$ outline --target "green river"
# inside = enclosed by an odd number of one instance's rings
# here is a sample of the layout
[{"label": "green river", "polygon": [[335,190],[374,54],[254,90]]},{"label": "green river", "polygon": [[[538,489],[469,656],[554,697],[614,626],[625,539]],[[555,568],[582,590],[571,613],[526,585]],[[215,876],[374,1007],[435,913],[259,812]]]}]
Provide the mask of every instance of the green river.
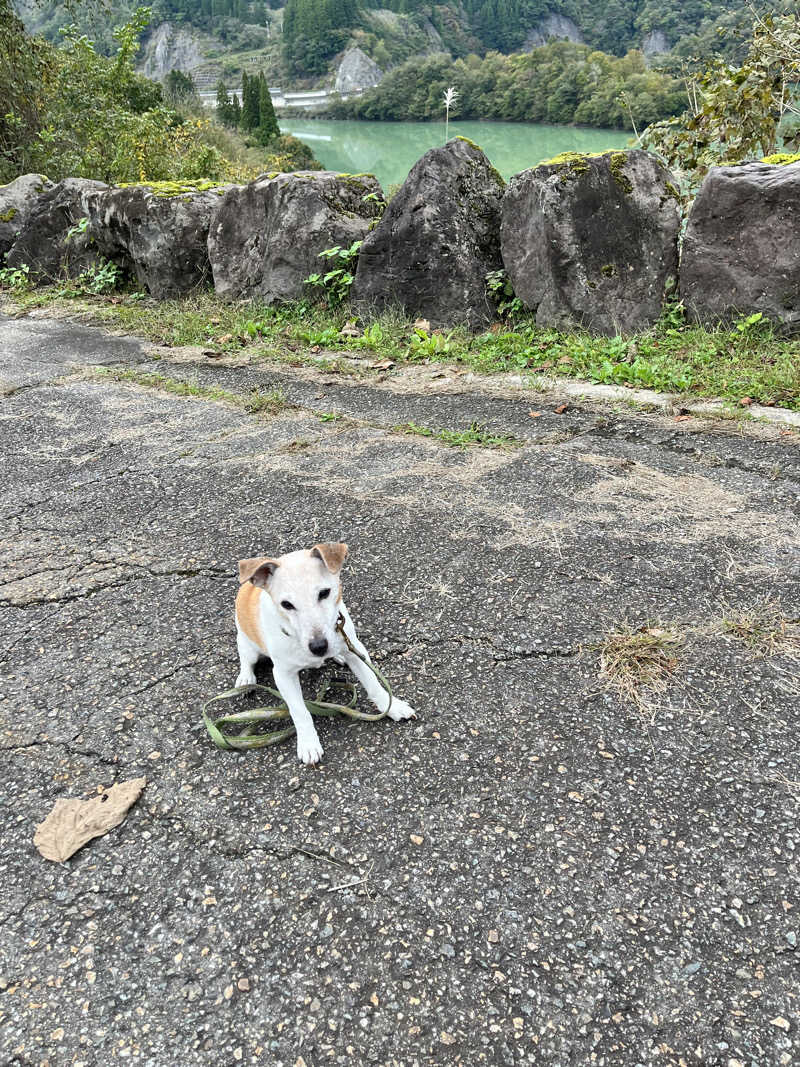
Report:
[{"label": "green river", "polygon": [[[392,122],[298,119],[281,119],[281,132],[295,135],[309,145],[325,168],[341,172],[374,174],[385,190],[389,185],[402,182],[417,159],[430,148],[445,143],[445,123]],[[630,136],[623,131],[501,122],[450,121],[449,137],[463,136],[479,144],[506,180],[516,173],[565,151],[596,152],[625,146]]]}]

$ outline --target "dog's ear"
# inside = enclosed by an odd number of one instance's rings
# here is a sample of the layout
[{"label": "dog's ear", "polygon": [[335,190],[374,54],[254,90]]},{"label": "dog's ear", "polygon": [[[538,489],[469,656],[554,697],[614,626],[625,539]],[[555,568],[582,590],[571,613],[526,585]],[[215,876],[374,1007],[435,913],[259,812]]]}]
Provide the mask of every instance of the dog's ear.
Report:
[{"label": "dog's ear", "polygon": [[272,576],[279,565],[279,561],[268,557],[257,557],[239,561],[239,579],[240,585],[250,581],[255,585],[261,588],[266,588],[268,580]]},{"label": "dog's ear", "polygon": [[342,567],[348,552],[348,546],[344,543],[321,543],[314,546],[311,550],[311,556],[317,558],[321,559],[329,571],[333,574],[338,574]]}]

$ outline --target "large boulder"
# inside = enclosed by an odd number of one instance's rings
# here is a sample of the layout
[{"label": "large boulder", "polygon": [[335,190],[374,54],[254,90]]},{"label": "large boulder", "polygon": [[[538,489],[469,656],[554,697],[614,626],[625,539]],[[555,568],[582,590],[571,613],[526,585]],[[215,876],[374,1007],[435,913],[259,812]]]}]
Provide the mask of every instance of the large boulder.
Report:
[{"label": "large boulder", "polygon": [[609,152],[595,156],[568,153],[512,177],[504,202],[501,235],[503,260],[516,294],[534,312],[538,325],[568,329],[582,327],[605,335],[636,331],[652,324],[660,315],[665,291],[677,278],[677,242],[680,220],[677,193],[668,170],[653,156],[640,150]]},{"label": "large boulder", "polygon": [[53,187],[53,183],[40,174],[25,174],[9,184],[0,187],[0,265],[25,224],[40,195]]},{"label": "large boulder", "polygon": [[378,226],[362,244],[352,295],[355,305],[368,313],[396,306],[409,316],[423,316],[435,326],[463,325],[482,327],[494,317],[494,309],[487,296],[486,274],[501,267],[499,229],[504,182],[479,147],[462,138],[456,138],[440,148],[431,149],[414,165],[405,182],[389,204]]},{"label": "large boulder", "polygon": [[153,183],[114,188],[93,199],[91,206],[91,233],[100,252],[108,258],[132,267],[138,281],[158,300],[183,295],[208,283],[212,275],[206,247],[211,216],[230,186],[203,181]]},{"label": "large boulder", "polygon": [[41,193],[32,205],[25,221],[6,257],[7,267],[16,268],[27,265],[35,279],[52,281],[66,276],[74,277],[98,262],[98,251],[83,220],[88,219],[92,198],[109,187],[103,183],[87,179],[67,178]]},{"label": "large boulder", "polygon": [[322,251],[336,246],[347,247],[364,238],[378,216],[383,194],[378,181],[371,175],[350,175],[324,171],[302,171],[263,175],[247,185],[231,188],[217,205],[209,230],[208,249],[216,292],[224,298],[257,297],[269,303],[298,299],[305,293],[305,279],[325,268],[319,256]]},{"label": "large boulder", "polygon": [[800,161],[785,165],[758,163],[712,168],[701,185],[690,214],[682,250],[680,274],[680,293],[691,318],[704,321],[731,320],[743,314],[759,312],[786,330],[797,332],[800,328]]},{"label": "large boulder", "polygon": [[358,47],[353,47],[345,53],[337,71],[334,88],[336,92],[345,95],[377,86],[383,78],[383,73],[379,66]]}]

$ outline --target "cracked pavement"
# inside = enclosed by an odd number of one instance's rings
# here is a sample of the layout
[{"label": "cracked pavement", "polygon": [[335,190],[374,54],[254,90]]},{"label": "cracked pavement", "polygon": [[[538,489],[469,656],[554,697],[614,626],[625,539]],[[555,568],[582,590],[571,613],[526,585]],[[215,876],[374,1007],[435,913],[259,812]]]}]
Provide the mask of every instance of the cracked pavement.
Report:
[{"label": "cracked pavement", "polygon": [[[800,671],[789,650],[759,655],[724,629],[723,620],[769,601],[790,621],[800,617],[799,438],[776,428],[674,419],[596,403],[555,414],[556,399],[498,383],[468,383],[450,371],[365,381],[280,366],[217,366],[199,353],[173,353],[72,323],[0,316],[0,707],[3,772],[0,1061],[21,1065],[335,1064],[788,1065],[800,1059],[798,971],[798,718]],[[232,616],[238,558],[286,551],[322,540],[348,541],[344,593],[362,639],[419,719],[409,724],[319,721],[325,762],[311,770],[296,763],[293,742],[244,754],[217,751],[198,725],[201,703],[232,684],[238,670]],[[124,823],[59,866],[41,859],[31,837],[55,800],[144,775],[148,786]],[[682,638],[670,684],[646,715],[622,699],[600,672],[599,643],[622,625],[672,627]],[[97,364],[124,366],[237,393],[282,388],[289,404],[269,417],[202,397],[179,396],[95,373]],[[521,440],[519,449],[456,448],[392,429],[410,420],[434,430],[479,424]]]}]

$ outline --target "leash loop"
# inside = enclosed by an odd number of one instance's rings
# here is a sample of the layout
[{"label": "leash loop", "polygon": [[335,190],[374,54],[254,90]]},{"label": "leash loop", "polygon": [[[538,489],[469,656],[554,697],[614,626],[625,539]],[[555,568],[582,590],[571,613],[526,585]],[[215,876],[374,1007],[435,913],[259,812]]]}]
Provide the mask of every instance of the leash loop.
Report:
[{"label": "leash loop", "polygon": [[[281,729],[271,729],[257,733],[254,729],[265,724],[290,718],[288,707],[277,689],[256,682],[230,689],[209,699],[202,705],[202,719],[212,741],[219,748],[229,750],[248,750],[276,744],[294,735],[296,731],[292,723]],[[345,622],[343,615],[339,613],[336,628],[351,653],[355,655],[371,670],[388,695],[389,702],[385,711],[373,714],[357,711],[356,706],[358,694],[356,685],[347,681],[326,679],[321,683],[314,700],[304,701],[311,715],[328,718],[341,715],[354,719],[374,722],[383,719],[387,715],[392,703],[392,690],[386,678],[378,668],[356,650],[344,630]],[[208,711],[210,705],[257,691],[264,691],[277,699],[278,704],[262,706],[213,718]],[[346,705],[325,700],[329,691],[337,687],[349,692],[350,698]],[[224,727],[230,725],[245,727],[241,732],[233,734],[225,732]]]}]

